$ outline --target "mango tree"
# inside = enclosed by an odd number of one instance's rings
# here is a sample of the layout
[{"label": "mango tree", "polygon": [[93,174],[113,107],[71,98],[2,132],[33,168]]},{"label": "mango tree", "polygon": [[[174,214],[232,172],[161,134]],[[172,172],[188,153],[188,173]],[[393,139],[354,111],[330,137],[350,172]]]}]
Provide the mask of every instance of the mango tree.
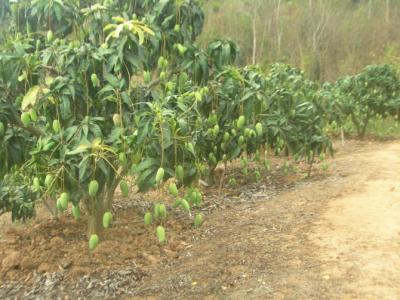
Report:
[{"label": "mango tree", "polygon": [[400,106],[400,83],[398,75],[396,71],[392,66],[386,65],[372,65],[367,67],[359,74],[352,76],[346,76],[338,80],[336,84],[337,92],[335,96],[336,101],[339,105],[344,118],[350,118],[357,131],[358,136],[362,138],[365,136],[366,130],[370,120],[376,116],[384,118],[390,115],[396,115]]},{"label": "mango tree", "polygon": [[[156,171],[176,162],[168,157],[172,141],[169,130],[172,122],[170,112],[161,103],[175,87],[174,83],[168,83],[169,79],[181,69],[186,68],[189,75],[200,81],[206,77],[207,70],[203,70],[207,60],[201,59],[201,52],[193,43],[203,25],[203,13],[196,1],[77,1],[73,0],[55,1],[40,0],[11,2],[7,0],[2,5],[1,15],[0,78],[0,134],[2,141],[0,148],[2,162],[0,172],[2,176],[9,174],[2,183],[11,182],[33,187],[34,193],[26,197],[32,200],[41,197],[49,197],[56,201],[58,210],[63,212],[69,203],[73,203],[73,211],[79,216],[79,203],[83,203],[89,216],[88,235],[100,232],[102,215],[110,210],[115,191],[119,184],[126,195],[125,177],[134,165],[139,164],[139,185],[154,186]],[[5,211],[13,200],[2,186],[2,206]],[[157,153],[158,158],[152,160],[151,153]],[[171,168],[165,170],[169,175],[173,175]],[[178,150],[175,146],[175,157]]]},{"label": "mango tree", "polygon": [[[204,17],[198,2],[193,0],[91,1],[64,0],[60,1],[35,0],[12,3],[1,17],[2,26],[0,32],[0,131],[2,160],[0,192],[1,210],[18,210],[14,218],[33,215],[34,200],[49,198],[55,203],[59,212],[63,212],[72,202],[72,214],[79,219],[82,203],[88,216],[89,247],[93,249],[97,245],[102,226],[108,228],[113,217],[110,213],[115,191],[119,187],[123,196],[128,196],[130,187],[126,178],[134,178],[140,191],[159,187],[171,176],[175,181],[169,185],[170,192],[176,199],[175,205],[189,212],[201,204],[201,195],[196,187],[191,185],[198,177],[211,176],[218,163],[257,154],[268,147],[278,154],[284,152],[297,158],[305,157],[311,164],[315,154],[331,149],[330,141],[323,132],[324,122],[320,106],[316,99],[316,85],[305,78],[302,72],[284,65],[276,65],[266,74],[257,66],[238,68],[233,66],[238,50],[234,43],[228,40],[215,40],[204,50],[196,46],[195,40],[201,31]],[[165,206],[158,204],[153,214],[145,214],[145,223],[150,225],[153,216],[162,220],[165,215]],[[157,226],[159,241],[165,241],[165,231]],[[183,185],[189,186],[184,196],[176,190]],[[194,222],[197,227],[203,219],[197,215]]]}]

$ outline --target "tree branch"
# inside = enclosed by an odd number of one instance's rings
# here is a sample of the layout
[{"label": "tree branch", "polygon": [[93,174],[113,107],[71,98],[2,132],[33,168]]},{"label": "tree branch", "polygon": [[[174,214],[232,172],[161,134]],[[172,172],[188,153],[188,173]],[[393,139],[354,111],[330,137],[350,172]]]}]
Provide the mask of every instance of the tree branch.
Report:
[{"label": "tree branch", "polygon": [[9,107],[11,111],[14,123],[16,126],[24,129],[32,134],[37,137],[43,136],[46,134],[39,128],[35,127],[31,125],[25,127],[21,120],[18,112],[13,105],[10,104]]}]

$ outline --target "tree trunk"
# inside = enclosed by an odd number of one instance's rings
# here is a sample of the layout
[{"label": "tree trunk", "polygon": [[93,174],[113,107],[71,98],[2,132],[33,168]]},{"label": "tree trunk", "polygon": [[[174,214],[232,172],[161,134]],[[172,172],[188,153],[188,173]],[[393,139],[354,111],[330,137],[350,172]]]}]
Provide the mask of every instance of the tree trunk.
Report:
[{"label": "tree trunk", "polygon": [[360,138],[363,139],[365,136],[366,131],[369,121],[370,117],[368,117],[364,120],[364,124],[362,126],[360,134]]},{"label": "tree trunk", "polygon": [[369,0],[368,5],[368,17],[369,21],[371,19],[372,11],[372,0]]},{"label": "tree trunk", "polygon": [[314,153],[312,157],[310,162],[309,160],[309,170],[308,168],[307,176],[308,178],[311,177],[312,169],[314,162]]},{"label": "tree trunk", "polygon": [[110,182],[111,183],[107,186],[107,190],[105,194],[104,205],[104,211],[111,211],[112,209],[112,205],[114,197],[115,191],[117,187],[121,181],[121,177],[119,176]]},{"label": "tree trunk", "polygon": [[102,234],[103,227],[102,226],[102,218],[105,211],[104,208],[104,199],[106,196],[106,192],[102,192],[104,193],[100,195],[96,198],[91,198],[87,200],[88,226],[88,228],[87,235],[89,239],[91,235],[96,234],[100,237]]},{"label": "tree trunk", "polygon": [[216,166],[209,166],[207,179],[207,183],[210,185],[214,185],[215,183],[215,170]]},{"label": "tree trunk", "polygon": [[88,215],[88,229],[87,233],[89,239],[92,234],[96,234],[101,237],[103,229],[102,219],[105,212],[110,211],[111,213],[115,191],[121,180],[123,174],[127,173],[128,167],[120,172],[113,178],[109,180],[104,188],[99,195],[95,198],[89,198],[84,201]]},{"label": "tree trunk", "polygon": [[256,62],[257,44],[257,39],[256,22],[256,9],[253,14],[253,19],[252,23],[253,27],[253,41],[252,62],[253,66]]},{"label": "tree trunk", "polygon": [[280,21],[280,12],[281,0],[277,0],[276,17],[276,28],[277,36],[278,52],[278,56],[280,56],[281,52],[281,38]]},{"label": "tree trunk", "polygon": [[91,235],[96,234],[100,237],[101,237],[103,229],[102,222],[102,217],[104,213],[102,210],[96,210],[94,213],[88,212],[88,230],[87,234],[88,238],[89,239]]},{"label": "tree trunk", "polygon": [[341,133],[341,139],[342,145],[343,147],[345,143],[344,130],[342,125],[340,129]]},{"label": "tree trunk", "polygon": [[360,138],[361,134],[361,126],[354,115],[352,114],[351,113],[351,118],[353,123],[356,128],[357,132],[357,134]]},{"label": "tree trunk", "polygon": [[386,23],[389,24],[390,22],[390,0],[386,0]]}]

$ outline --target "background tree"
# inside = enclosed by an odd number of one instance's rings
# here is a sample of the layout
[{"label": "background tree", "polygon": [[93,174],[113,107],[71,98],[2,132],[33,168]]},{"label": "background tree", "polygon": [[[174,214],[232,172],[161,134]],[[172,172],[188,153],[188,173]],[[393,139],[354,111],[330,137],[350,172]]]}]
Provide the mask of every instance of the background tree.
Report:
[{"label": "background tree", "polygon": [[[399,57],[400,35],[397,29],[400,25],[400,3],[395,1],[378,0],[374,1],[366,0],[353,1],[321,0],[276,1],[261,0],[256,27],[257,37],[257,49],[256,62],[265,65],[278,61],[288,63],[305,70],[311,77],[321,81],[334,81],[342,75],[359,73],[367,64],[393,63],[395,57]],[[228,37],[239,45],[240,53],[239,62],[243,65],[253,62],[253,37],[248,33],[252,31],[252,19],[247,18],[246,12],[249,8],[240,0],[216,0],[205,2],[206,19],[204,31],[199,40],[202,45],[217,37]]]}]

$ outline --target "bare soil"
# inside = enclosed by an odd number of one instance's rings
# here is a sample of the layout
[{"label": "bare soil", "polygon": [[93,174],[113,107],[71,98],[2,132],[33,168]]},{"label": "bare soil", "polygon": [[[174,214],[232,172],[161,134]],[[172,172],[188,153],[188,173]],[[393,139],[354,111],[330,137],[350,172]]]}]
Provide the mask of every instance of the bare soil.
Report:
[{"label": "bare soil", "polygon": [[202,211],[206,220],[202,228],[194,229],[191,218],[180,212],[172,212],[166,224],[168,242],[160,246],[156,241],[153,228],[145,228],[142,220],[143,214],[155,200],[173,201],[160,192],[116,202],[114,226],[105,232],[104,240],[92,254],[87,249],[85,221],[76,222],[68,214],[56,220],[41,212],[39,218],[26,224],[11,225],[4,221],[0,230],[0,298],[60,298],[73,299],[80,298],[215,299],[400,299],[400,142],[347,141],[345,146],[337,145],[338,150],[334,158],[328,160],[329,172],[316,171],[311,178],[304,179],[305,166],[297,165],[298,172],[284,177],[278,166],[282,161],[274,160],[274,171],[259,183],[252,183],[246,175],[240,179],[236,188],[217,187],[205,188],[205,203]]}]

